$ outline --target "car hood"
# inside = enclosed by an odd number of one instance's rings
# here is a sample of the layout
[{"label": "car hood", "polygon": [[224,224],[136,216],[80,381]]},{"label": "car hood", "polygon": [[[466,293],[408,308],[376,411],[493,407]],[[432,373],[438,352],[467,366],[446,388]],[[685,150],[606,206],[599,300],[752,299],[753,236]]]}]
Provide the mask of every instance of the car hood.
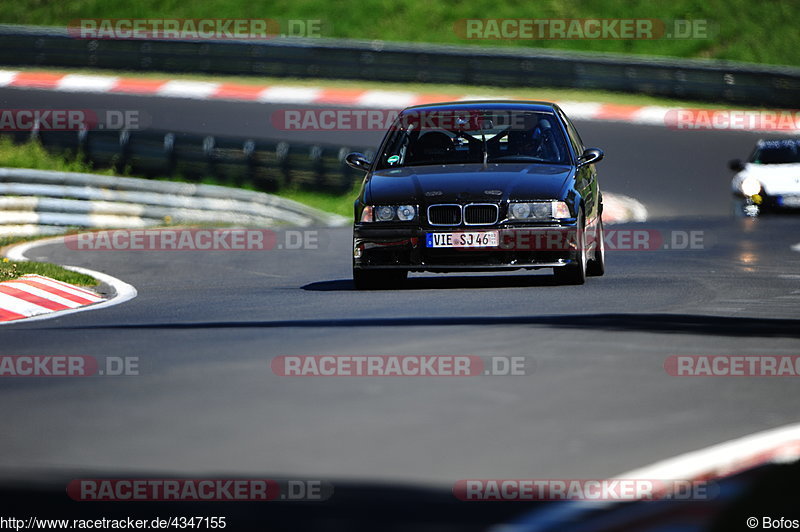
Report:
[{"label": "car hood", "polygon": [[748,176],[754,177],[760,181],[765,192],[770,195],[796,194],[800,194],[800,163],[782,164],[771,164],[767,165],[747,163],[744,169],[735,176],[732,184],[735,191],[738,191],[738,185]]},{"label": "car hood", "polygon": [[574,168],[564,165],[528,164],[505,164],[489,164],[486,169],[480,164],[446,165],[407,167],[377,171],[370,178],[367,201],[372,204],[413,203],[419,204],[450,203],[481,201],[497,202],[510,199],[518,200],[559,199],[563,198],[567,184],[573,178]]}]

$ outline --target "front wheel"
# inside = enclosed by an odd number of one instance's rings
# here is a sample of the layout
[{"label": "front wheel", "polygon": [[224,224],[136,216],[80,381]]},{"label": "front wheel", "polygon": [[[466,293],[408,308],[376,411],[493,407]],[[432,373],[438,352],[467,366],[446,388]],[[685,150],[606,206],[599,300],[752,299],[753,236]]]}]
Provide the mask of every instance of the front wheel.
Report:
[{"label": "front wheel", "polygon": [[734,218],[757,218],[761,213],[760,206],[747,199],[734,198],[731,203],[731,208]]},{"label": "front wheel", "polygon": [[587,262],[586,255],[585,223],[582,212],[579,212],[576,227],[576,238],[577,256],[574,264],[554,268],[554,277],[559,284],[577,285],[581,285],[585,283],[587,274],[586,267]]},{"label": "front wheel", "polygon": [[402,287],[406,280],[408,272],[405,270],[367,270],[353,268],[353,275],[354,285],[357,290],[371,290],[398,289]]},{"label": "front wheel", "polygon": [[598,223],[595,235],[595,245],[594,256],[588,263],[586,272],[588,276],[602,276],[605,271],[605,257],[604,234],[602,219],[598,219]]}]

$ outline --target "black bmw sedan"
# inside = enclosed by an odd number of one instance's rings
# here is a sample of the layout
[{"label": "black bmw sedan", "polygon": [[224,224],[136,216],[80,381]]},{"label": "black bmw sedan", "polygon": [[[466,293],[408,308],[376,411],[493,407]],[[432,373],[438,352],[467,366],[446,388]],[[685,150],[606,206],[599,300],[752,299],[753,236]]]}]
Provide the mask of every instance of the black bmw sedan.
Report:
[{"label": "black bmw sedan", "polygon": [[345,160],[352,167],[367,172],[354,207],[353,276],[357,289],[400,288],[410,272],[486,271],[552,268],[558,281],[565,284],[583,284],[587,276],[604,274],[602,199],[594,165],[604,157],[601,149],[585,148],[573,124],[555,103],[524,101],[466,101],[410,107],[400,112],[388,131],[373,161],[358,153],[350,153]]}]

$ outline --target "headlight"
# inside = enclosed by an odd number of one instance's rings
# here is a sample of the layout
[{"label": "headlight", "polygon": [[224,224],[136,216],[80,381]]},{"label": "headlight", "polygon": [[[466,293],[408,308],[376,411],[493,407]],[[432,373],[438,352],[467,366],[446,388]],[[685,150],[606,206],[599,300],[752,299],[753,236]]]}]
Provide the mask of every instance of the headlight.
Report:
[{"label": "headlight", "polygon": [[567,218],[573,218],[566,203],[564,202],[546,201],[548,202],[514,203],[510,204],[509,209],[509,218],[519,220],[545,220]]},{"label": "headlight", "polygon": [[531,216],[538,219],[551,218],[553,212],[551,203],[533,203],[531,211]]},{"label": "headlight", "polygon": [[743,194],[748,197],[753,196],[757,194],[761,191],[761,183],[755,177],[748,176],[740,183],[739,187],[742,193]]},{"label": "headlight", "polygon": [[416,208],[411,205],[405,205],[397,208],[397,215],[399,220],[404,221],[408,221],[413,220],[416,215]]},{"label": "headlight", "polygon": [[417,211],[416,206],[410,205],[394,206],[390,205],[372,206],[364,206],[361,218],[361,222],[380,222],[403,221],[410,221],[415,219]]},{"label": "headlight", "polygon": [[531,204],[525,203],[515,203],[511,204],[510,213],[510,217],[521,219],[529,218],[531,214]]},{"label": "headlight", "polygon": [[396,213],[394,208],[390,206],[378,206],[375,210],[375,219],[378,221],[390,221],[394,218]]}]

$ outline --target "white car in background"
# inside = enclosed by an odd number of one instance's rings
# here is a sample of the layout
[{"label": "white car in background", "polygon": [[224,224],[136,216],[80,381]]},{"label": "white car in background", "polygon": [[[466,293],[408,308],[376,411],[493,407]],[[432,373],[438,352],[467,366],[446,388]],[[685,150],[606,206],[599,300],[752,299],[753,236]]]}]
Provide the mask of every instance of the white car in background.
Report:
[{"label": "white car in background", "polygon": [[733,178],[732,183],[734,198],[734,214],[754,217],[767,212],[800,211],[800,138],[774,140],[759,140],[749,160],[744,163],[738,159],[731,160],[728,167],[737,173]]}]

